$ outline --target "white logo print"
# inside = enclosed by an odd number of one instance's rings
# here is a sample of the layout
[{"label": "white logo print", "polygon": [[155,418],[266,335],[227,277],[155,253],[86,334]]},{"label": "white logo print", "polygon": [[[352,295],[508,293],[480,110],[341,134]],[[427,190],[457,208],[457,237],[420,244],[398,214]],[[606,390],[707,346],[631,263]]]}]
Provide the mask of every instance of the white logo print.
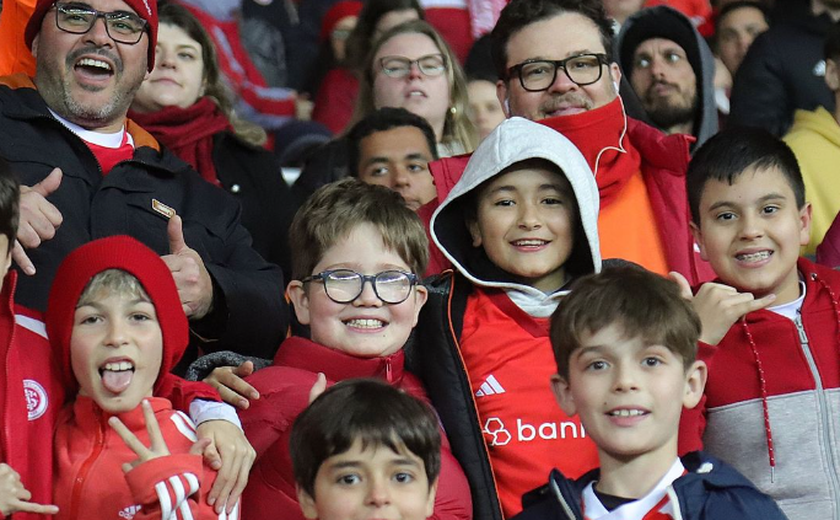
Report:
[{"label": "white logo print", "polygon": [[813,72],[814,76],[820,77],[824,77],[826,72],[826,61],[824,60],[820,60],[815,66],[812,72]]},{"label": "white logo print", "polygon": [[48,407],[49,403],[47,394],[43,386],[36,381],[29,379],[25,379],[23,383],[29,421],[33,421],[43,416]]},{"label": "white logo print", "polygon": [[119,513],[119,517],[126,520],[131,520],[141,509],[141,505],[132,505],[134,506],[129,506],[125,508]]},{"label": "white logo print", "polygon": [[512,439],[510,432],[505,427],[501,419],[494,417],[490,417],[486,422],[483,429],[483,433],[487,436],[491,446],[503,446],[508,444]]},{"label": "white logo print", "polygon": [[506,391],[500,384],[494,375],[490,375],[481,385],[479,390],[475,393],[476,397],[481,397],[505,393]]}]

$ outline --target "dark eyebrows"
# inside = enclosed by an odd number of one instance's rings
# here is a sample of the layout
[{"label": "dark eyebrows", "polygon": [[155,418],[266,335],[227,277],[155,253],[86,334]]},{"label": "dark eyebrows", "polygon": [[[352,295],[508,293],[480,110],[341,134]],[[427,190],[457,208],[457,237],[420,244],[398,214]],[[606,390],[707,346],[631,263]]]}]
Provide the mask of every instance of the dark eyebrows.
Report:
[{"label": "dark eyebrows", "polygon": [[[782,200],[786,200],[787,197],[785,195],[777,193],[771,193],[766,195],[759,198],[757,203],[762,204],[771,201]],[[708,209],[708,211],[712,211],[724,207],[737,207],[738,205],[731,201],[726,200],[722,200],[715,203],[711,205]]]}]

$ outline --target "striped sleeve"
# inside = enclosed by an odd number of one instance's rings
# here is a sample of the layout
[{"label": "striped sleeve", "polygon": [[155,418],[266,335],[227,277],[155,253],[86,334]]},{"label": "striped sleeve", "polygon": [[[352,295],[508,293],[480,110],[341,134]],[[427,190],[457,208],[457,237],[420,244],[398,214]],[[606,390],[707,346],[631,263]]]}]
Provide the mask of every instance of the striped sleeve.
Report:
[{"label": "striped sleeve", "polygon": [[210,517],[199,514],[201,497],[199,492],[202,473],[202,460],[200,456],[187,454],[177,454],[154,459],[138,466],[125,475],[135,501],[142,506],[134,520],[151,520],[160,518],[166,520],[193,520]]}]

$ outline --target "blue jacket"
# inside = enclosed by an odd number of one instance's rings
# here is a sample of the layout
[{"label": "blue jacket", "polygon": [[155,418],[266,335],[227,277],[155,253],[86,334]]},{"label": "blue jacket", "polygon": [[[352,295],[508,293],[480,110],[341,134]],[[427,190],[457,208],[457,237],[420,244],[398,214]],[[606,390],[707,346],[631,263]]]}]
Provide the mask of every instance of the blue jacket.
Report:
[{"label": "blue jacket", "polygon": [[[688,473],[674,481],[667,491],[672,501],[679,503],[675,510],[678,520],[786,520],[785,516],[773,500],[759,491],[743,476],[731,466],[702,452],[691,452],[681,459]],[[598,479],[599,472],[596,468],[575,481],[566,478],[557,470],[552,471],[548,484],[522,497],[525,510],[512,520],[583,520],[581,505],[582,492],[589,483]]]}]

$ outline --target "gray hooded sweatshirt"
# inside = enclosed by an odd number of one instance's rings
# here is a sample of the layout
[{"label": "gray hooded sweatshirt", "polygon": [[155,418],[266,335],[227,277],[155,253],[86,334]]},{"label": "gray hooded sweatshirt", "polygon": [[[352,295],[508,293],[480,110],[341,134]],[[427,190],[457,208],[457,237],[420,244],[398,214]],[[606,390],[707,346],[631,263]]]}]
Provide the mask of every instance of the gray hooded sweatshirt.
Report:
[{"label": "gray hooded sweatshirt", "polygon": [[565,136],[548,127],[517,116],[505,121],[486,137],[471,157],[463,175],[434,214],[431,221],[431,238],[457,270],[472,283],[481,287],[503,289],[514,303],[531,316],[547,317],[555,310],[559,298],[567,292],[563,289],[547,294],[531,286],[519,282],[510,274],[491,263],[482,247],[474,247],[466,222],[468,216],[474,212],[476,191],[484,183],[518,162],[538,158],[551,162],[561,170],[571,185],[578,208],[572,253],[564,265],[567,273],[576,276],[600,272],[601,262],[597,226],[599,203],[599,193],[593,174],[581,153]]}]

